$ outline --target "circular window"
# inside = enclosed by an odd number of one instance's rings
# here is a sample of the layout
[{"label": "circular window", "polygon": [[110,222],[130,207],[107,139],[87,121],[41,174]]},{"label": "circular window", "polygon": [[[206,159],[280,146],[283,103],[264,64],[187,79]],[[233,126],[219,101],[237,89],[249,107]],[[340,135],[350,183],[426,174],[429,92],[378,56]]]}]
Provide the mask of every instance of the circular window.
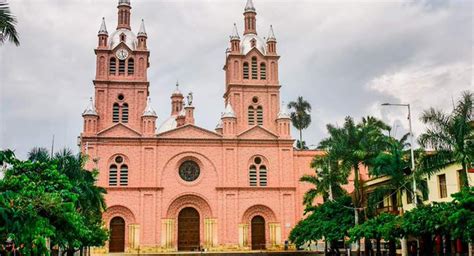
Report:
[{"label": "circular window", "polygon": [[120,164],[121,163],[123,162],[123,157],[122,156],[118,156],[115,158],[115,162]]},{"label": "circular window", "polygon": [[255,164],[257,164],[257,165],[261,163],[262,161],[260,157],[256,157],[254,160]]},{"label": "circular window", "polygon": [[258,103],[258,97],[254,96],[252,99],[253,104],[254,103]]},{"label": "circular window", "polygon": [[179,174],[182,180],[190,182],[195,180],[199,177],[200,173],[200,170],[198,164],[193,161],[189,160],[182,163],[179,168]]},{"label": "circular window", "polygon": [[118,100],[123,100],[124,99],[124,95],[123,94],[119,94],[118,96]]}]

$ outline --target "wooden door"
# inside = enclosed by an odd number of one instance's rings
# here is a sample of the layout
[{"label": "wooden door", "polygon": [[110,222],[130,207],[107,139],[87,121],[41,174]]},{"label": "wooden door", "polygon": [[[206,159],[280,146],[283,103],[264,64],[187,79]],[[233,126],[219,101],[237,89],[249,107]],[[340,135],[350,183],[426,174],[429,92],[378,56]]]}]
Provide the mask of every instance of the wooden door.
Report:
[{"label": "wooden door", "polygon": [[197,210],[191,207],[188,207],[181,210],[178,216],[178,251],[191,251],[198,250],[200,246],[200,218],[199,214]]},{"label": "wooden door", "polygon": [[256,216],[252,218],[251,223],[251,234],[252,250],[262,250],[266,249],[265,228],[265,221],[263,217],[261,216]]},{"label": "wooden door", "polygon": [[119,217],[114,217],[110,222],[110,233],[109,248],[109,252],[124,252],[125,246],[125,222],[123,218]]}]

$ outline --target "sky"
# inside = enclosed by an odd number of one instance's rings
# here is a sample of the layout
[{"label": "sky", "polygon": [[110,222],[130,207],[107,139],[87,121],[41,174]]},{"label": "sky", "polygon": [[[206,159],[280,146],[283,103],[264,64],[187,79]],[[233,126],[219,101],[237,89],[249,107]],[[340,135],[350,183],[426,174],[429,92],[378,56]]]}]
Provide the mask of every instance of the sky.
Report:
[{"label": "sky", "polygon": [[[407,108],[382,107],[380,103],[408,103],[412,105],[413,127],[416,137],[426,128],[418,119],[423,110],[433,107],[450,111],[463,90],[473,90],[473,2],[466,0],[357,1],[277,0],[254,0],[257,16],[257,33],[263,37],[268,35],[269,25],[273,25],[278,44],[281,99],[287,102],[302,96],[312,105],[312,124],[302,134],[308,145],[314,146],[327,136],[326,123],[342,125],[346,116],[352,116],[357,120],[368,115],[379,117],[393,127],[392,134],[398,137],[408,131]],[[82,129],[82,113],[93,93],[92,79],[95,75],[95,49],[101,20],[105,16],[109,35],[117,25],[116,8],[117,0],[10,0],[10,9],[17,16],[21,45],[17,47],[9,43],[0,46],[0,148],[12,148],[22,159],[33,146],[51,148],[53,134],[55,150],[68,147],[77,152],[77,139]],[[197,125],[213,131],[224,109],[223,96],[225,87],[223,66],[230,35],[235,21],[241,34],[243,30],[243,10],[246,0],[132,0],[132,30],[137,33],[142,17],[145,21],[151,58],[148,73],[153,108],[158,112],[158,125],[170,115],[170,96],[178,79],[182,93],[193,92]]]}]

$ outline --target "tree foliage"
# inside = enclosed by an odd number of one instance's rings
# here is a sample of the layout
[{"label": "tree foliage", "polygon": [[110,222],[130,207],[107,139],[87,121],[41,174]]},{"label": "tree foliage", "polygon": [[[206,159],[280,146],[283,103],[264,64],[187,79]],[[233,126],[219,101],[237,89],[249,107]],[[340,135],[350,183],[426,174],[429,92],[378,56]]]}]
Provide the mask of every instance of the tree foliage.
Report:
[{"label": "tree foliage", "polygon": [[15,17],[11,12],[9,7],[7,3],[3,2],[0,2],[0,45],[1,45],[7,40],[8,40],[13,43],[17,46],[19,46],[20,42],[19,41],[19,37],[18,33],[16,29],[16,24],[17,22]]},{"label": "tree foliage", "polygon": [[311,114],[310,116],[311,108],[311,104],[307,101],[301,96],[299,96],[296,101],[292,101],[288,103],[287,107],[293,110],[290,114],[291,120],[294,127],[299,130],[300,136],[299,140],[297,144],[297,148],[301,149],[305,149],[305,144],[302,137],[302,130],[308,128],[311,122]]},{"label": "tree foliage", "polygon": [[307,242],[315,241],[324,238],[333,243],[337,241],[342,240],[348,235],[347,231],[354,226],[353,210],[351,209],[352,205],[351,198],[347,196],[344,196],[332,201],[328,201],[323,204],[321,204],[310,209],[307,217],[299,222],[290,233],[289,239],[298,246],[300,246]]},{"label": "tree foliage", "polygon": [[84,246],[98,246],[103,244],[107,238],[107,232],[103,228],[101,216],[105,206],[103,198],[104,190],[95,185],[97,171],[89,172],[83,168],[84,158],[80,155],[75,155],[66,150],[52,158],[44,159],[44,150],[34,150],[42,158],[30,156],[31,160],[23,161],[16,159],[12,151],[0,151],[0,164],[8,164],[4,177],[0,182],[0,238],[13,237],[17,244],[22,243],[26,245],[26,253],[43,248],[38,254],[46,254],[45,238],[50,238],[53,244],[58,244],[70,252],[77,248]]},{"label": "tree foliage", "polygon": [[464,171],[461,176],[462,181],[464,186],[468,187],[467,170],[474,160],[474,116],[473,107],[474,97],[473,93],[469,91],[465,91],[454,107],[453,111],[449,114],[437,109],[431,108],[424,111],[421,117],[421,121],[428,126],[426,132],[420,135],[418,142],[426,149],[431,149],[436,151],[424,155],[420,168],[428,171],[435,172],[446,167],[454,163],[461,164]]}]

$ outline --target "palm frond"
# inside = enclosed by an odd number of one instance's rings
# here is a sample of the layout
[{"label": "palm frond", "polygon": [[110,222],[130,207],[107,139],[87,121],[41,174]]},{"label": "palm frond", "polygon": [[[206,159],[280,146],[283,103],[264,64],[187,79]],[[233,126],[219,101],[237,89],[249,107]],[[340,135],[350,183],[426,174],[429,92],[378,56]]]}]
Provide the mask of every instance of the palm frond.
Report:
[{"label": "palm frond", "polygon": [[17,22],[15,17],[10,11],[10,9],[7,3],[0,3],[0,44],[2,44],[7,40],[8,40],[18,46],[20,45],[18,32],[17,32],[16,28],[16,24]]}]

